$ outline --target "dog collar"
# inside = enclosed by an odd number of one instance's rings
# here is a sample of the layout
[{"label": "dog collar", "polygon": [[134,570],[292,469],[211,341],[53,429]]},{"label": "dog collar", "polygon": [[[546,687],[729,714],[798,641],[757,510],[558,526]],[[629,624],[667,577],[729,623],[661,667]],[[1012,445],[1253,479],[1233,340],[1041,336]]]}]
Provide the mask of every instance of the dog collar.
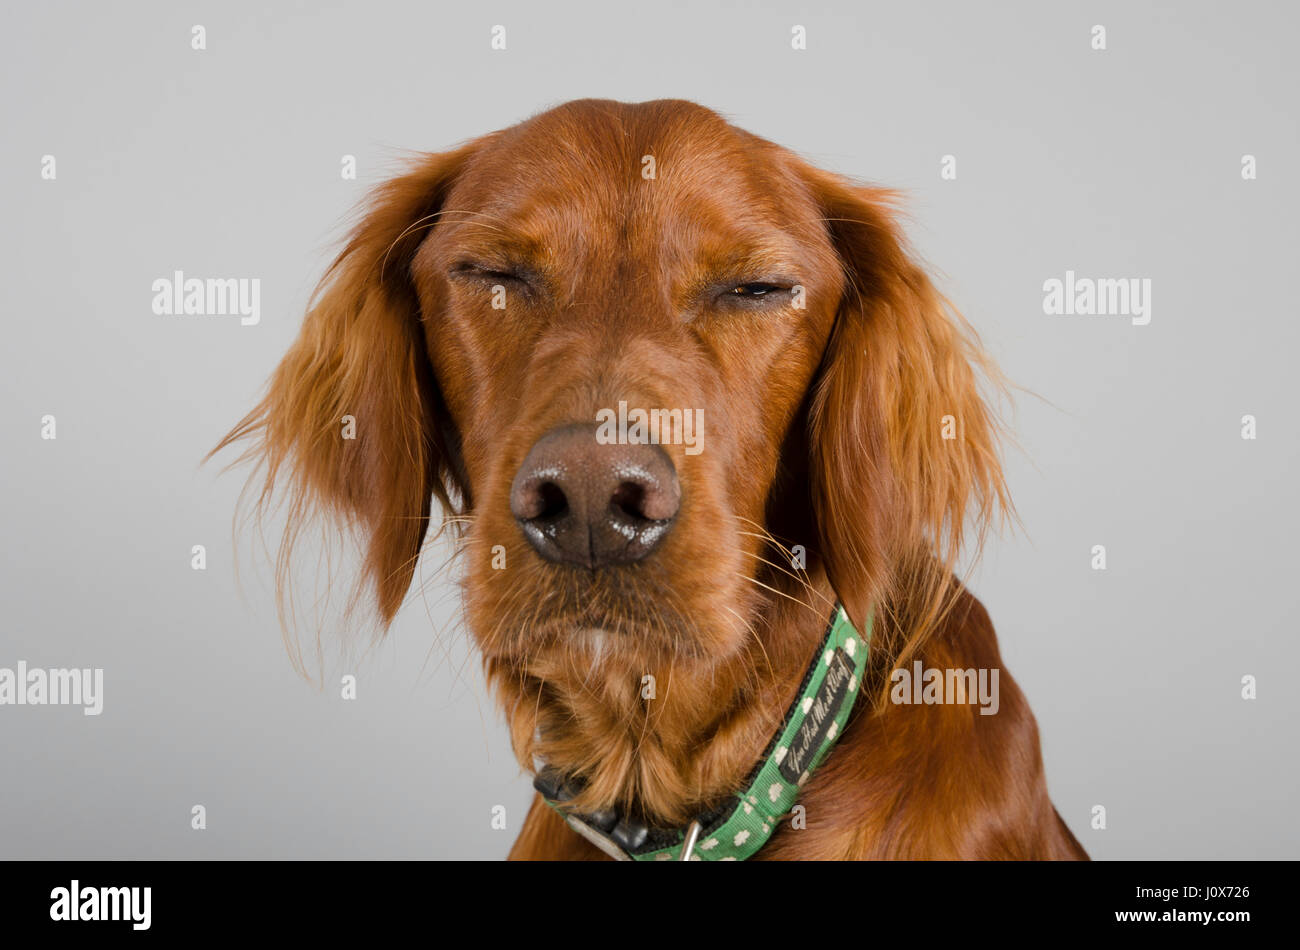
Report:
[{"label": "dog collar", "polygon": [[550,767],[541,769],[533,785],[573,829],[615,859],[645,861],[700,860],[744,860],[759,851],[794,806],[804,783],[822,762],[845,727],[861,685],[867,659],[873,617],[868,615],[865,632],[858,634],[842,606],[837,604],[819,649],[804,678],[799,695],[787,711],[783,723],[747,780],[744,790],[689,823],[685,829],[652,828],[610,810],[582,815],[563,806],[581,790],[581,783]]}]

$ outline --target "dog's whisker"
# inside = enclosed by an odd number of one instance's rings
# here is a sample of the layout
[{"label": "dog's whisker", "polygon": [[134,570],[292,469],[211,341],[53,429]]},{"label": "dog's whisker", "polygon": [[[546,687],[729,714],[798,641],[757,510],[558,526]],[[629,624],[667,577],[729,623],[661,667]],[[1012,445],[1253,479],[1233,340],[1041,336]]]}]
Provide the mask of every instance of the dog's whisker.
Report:
[{"label": "dog's whisker", "polygon": [[820,600],[828,607],[833,607],[835,602],[813,586],[809,581],[771,561],[751,552],[740,551],[745,555],[768,565],[782,574],[790,578],[811,594]]},{"label": "dog's whisker", "polygon": [[733,575],[737,577],[745,580],[801,606],[808,610],[816,612],[816,607],[766,584],[751,576],[740,572],[733,572]]}]

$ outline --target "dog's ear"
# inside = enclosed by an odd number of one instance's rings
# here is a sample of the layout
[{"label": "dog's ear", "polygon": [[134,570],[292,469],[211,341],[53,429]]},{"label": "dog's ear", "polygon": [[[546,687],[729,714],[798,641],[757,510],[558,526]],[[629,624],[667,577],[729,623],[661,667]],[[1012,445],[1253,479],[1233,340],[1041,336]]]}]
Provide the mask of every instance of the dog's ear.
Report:
[{"label": "dog's ear", "polygon": [[999,425],[981,393],[981,377],[1000,386],[1001,377],[984,356],[973,331],[937,291],[909,251],[894,212],[895,196],[890,192],[856,185],[830,173],[807,169],[809,181],[844,270],[844,289],[811,403],[812,496],[823,560],[833,587],[855,623],[862,623],[869,607],[889,621],[876,627],[891,643],[881,644],[901,662],[943,616],[956,590],[952,572],[968,529],[981,540],[992,518],[1009,508],[998,455]]},{"label": "dog's ear", "polygon": [[423,157],[410,171],[378,187],[344,248],[321,281],[298,338],[271,377],[263,400],[217,446],[214,453],[236,441],[248,440],[249,447],[241,459],[260,463],[253,476],[263,475],[259,504],[284,497],[289,521],[276,565],[282,599],[288,576],[289,555],[298,531],[315,515],[322,514],[357,532],[364,560],[356,592],[372,594],[382,622],[389,623],[404,599],[423,543],[434,497],[449,510],[453,499],[466,497],[458,476],[457,447],[446,421],[425,348],[419,304],[409,270],[418,245],[434,224],[446,193],[473,151],[473,144],[457,151]]}]

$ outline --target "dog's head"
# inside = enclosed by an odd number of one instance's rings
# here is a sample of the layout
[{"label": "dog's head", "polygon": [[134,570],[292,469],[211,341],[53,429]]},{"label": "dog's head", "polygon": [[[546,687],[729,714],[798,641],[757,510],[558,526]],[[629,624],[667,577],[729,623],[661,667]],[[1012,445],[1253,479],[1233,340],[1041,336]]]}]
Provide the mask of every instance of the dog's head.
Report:
[{"label": "dog's head", "polygon": [[[869,611],[907,611],[906,640],[941,612],[964,523],[987,518],[1002,496],[992,420],[976,389],[979,350],[904,247],[887,192],[852,185],[690,103],[579,101],[422,162],[382,187],[328,276],[298,340],[275,373],[264,401],[226,440],[248,436],[267,467],[267,489],[287,482],[299,517],[314,505],[360,529],[366,581],[386,622],[405,599],[435,503],[449,515],[462,544],[468,622],[508,708],[517,751],[527,765],[538,755],[585,777],[591,806],[632,799],[654,816],[673,818],[683,798],[705,799],[737,762],[693,751],[740,729],[770,730],[777,707],[752,720],[731,714],[765,689],[763,676],[785,653],[805,661],[812,644],[775,642],[774,604],[799,601],[826,621],[832,591],[859,625]],[[646,675],[657,677],[656,701],[644,701]],[[355,439],[342,437],[344,416],[355,419]]]}]

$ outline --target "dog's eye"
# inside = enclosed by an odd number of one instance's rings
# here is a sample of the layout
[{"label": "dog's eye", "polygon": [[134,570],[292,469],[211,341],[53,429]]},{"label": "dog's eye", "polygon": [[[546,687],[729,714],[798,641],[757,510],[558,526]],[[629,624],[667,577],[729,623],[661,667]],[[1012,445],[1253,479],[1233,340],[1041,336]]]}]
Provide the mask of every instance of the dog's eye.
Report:
[{"label": "dog's eye", "polygon": [[737,297],[752,298],[759,298],[771,295],[775,295],[785,289],[775,284],[758,282],[737,285],[728,291],[728,295]]},{"label": "dog's eye", "polygon": [[780,306],[789,301],[792,287],[784,284],[765,281],[749,281],[749,282],[721,285],[716,292],[716,301],[718,305],[748,308],[763,308]]},{"label": "dog's eye", "polygon": [[461,262],[451,267],[451,276],[491,283],[506,283],[520,285],[530,285],[530,276],[521,269],[501,269],[483,265],[473,262]]}]

